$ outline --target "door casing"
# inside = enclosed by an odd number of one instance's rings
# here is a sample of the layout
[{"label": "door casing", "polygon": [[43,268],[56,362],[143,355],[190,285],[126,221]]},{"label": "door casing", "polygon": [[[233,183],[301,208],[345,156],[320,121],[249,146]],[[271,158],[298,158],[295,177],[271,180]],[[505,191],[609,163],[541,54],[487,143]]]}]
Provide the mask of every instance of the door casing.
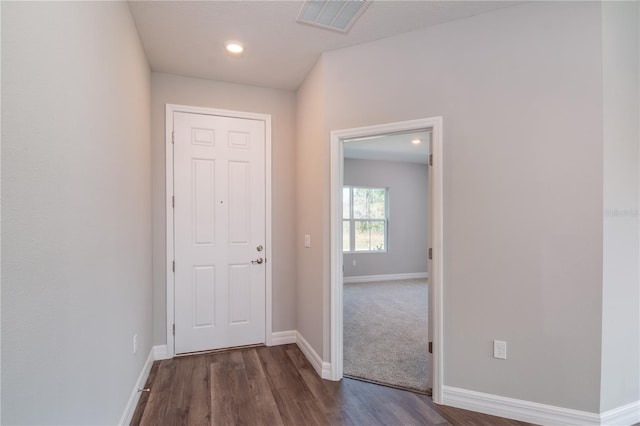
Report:
[{"label": "door casing", "polygon": [[432,250],[432,258],[429,270],[429,284],[431,288],[429,300],[429,309],[433,310],[432,327],[433,354],[432,358],[433,366],[433,402],[442,403],[443,381],[443,244],[443,168],[442,148],[443,138],[442,117],[421,119],[341,130],[331,132],[331,221],[331,300],[330,312],[331,324],[330,332],[331,356],[330,380],[340,380],[343,376],[343,264],[342,241],[342,194],[344,167],[344,150],[343,143],[344,139],[375,136],[388,133],[423,130],[432,130],[431,154],[433,159],[428,182],[431,199],[429,203],[430,237],[430,246]]},{"label": "door casing", "polygon": [[[174,254],[174,212],[172,202],[174,191],[173,125],[173,116],[174,112],[181,112],[265,121],[265,236],[265,251],[270,257],[272,253],[272,230],[271,177],[272,173],[271,162],[271,115],[198,107],[171,104],[166,104],[165,113],[165,152],[166,156],[165,169],[166,182],[165,195],[166,230],[166,318],[167,358],[175,357],[175,349],[173,329],[174,321],[174,298],[175,284],[173,268]],[[265,264],[265,341],[267,346],[272,346],[272,262],[268,260]]]}]

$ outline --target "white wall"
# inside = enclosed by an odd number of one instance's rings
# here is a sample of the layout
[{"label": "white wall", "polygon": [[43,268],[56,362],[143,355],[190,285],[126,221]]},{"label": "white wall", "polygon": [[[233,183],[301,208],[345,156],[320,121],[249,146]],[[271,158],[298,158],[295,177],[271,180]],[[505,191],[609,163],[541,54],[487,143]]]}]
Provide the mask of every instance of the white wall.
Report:
[{"label": "white wall", "polygon": [[[599,412],[602,280],[602,84],[601,19],[599,3],[544,3],[528,3],[355,47],[329,52],[323,56],[325,128],[316,159],[329,152],[329,131],[434,116],[444,116],[444,312],[445,385],[592,412]],[[324,215],[315,214],[310,225],[330,235],[324,216],[330,215],[326,188],[312,206]],[[325,290],[322,316],[317,315],[309,326],[329,331],[329,299]],[[491,340],[507,340],[509,359],[504,361],[492,359]],[[316,261],[323,262],[322,274],[328,275],[329,244]],[[299,280],[317,280],[318,271],[301,269]],[[318,187],[318,182],[301,183],[298,193]],[[314,179],[330,181],[327,165]],[[322,355],[328,360],[328,345],[325,339]]]},{"label": "white wall", "polygon": [[296,217],[295,212],[295,96],[293,92],[218,82],[153,72],[151,76],[151,152],[153,164],[152,176],[153,238],[153,278],[154,344],[166,344],[166,268],[165,161],[165,107],[166,103],[258,113],[270,114],[272,118],[272,250],[268,260],[272,262],[273,284],[273,332],[296,329],[296,269],[294,243]]},{"label": "white wall", "polygon": [[[388,251],[378,253],[354,253],[344,254],[344,277],[411,273],[427,273],[428,245],[427,237],[428,225],[428,210],[427,206],[428,192],[428,168],[427,164],[351,159],[344,159],[344,185],[355,186],[389,188]],[[356,265],[352,265],[355,259]]]},{"label": "white wall", "polygon": [[[2,230],[2,424],[117,424],[151,347],[151,231],[149,121],[149,69],[125,2],[62,2],[50,3],[2,2]],[[138,354],[132,355],[132,334],[138,333]]]},{"label": "white wall", "polygon": [[638,160],[640,139],[640,7],[638,2],[602,2],[604,96],[603,100],[604,174],[604,225],[602,359],[601,410],[605,411],[640,400],[640,275],[639,271],[640,255],[638,234],[640,217],[639,192],[640,164]]}]

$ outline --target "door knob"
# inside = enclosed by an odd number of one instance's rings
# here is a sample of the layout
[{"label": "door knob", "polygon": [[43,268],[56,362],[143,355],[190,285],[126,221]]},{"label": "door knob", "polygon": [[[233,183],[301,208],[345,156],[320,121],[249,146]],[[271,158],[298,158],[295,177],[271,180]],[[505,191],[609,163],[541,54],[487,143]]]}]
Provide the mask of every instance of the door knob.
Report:
[{"label": "door knob", "polygon": [[258,260],[251,261],[252,264],[262,264],[264,262],[263,258],[259,257],[261,258],[256,259]]}]

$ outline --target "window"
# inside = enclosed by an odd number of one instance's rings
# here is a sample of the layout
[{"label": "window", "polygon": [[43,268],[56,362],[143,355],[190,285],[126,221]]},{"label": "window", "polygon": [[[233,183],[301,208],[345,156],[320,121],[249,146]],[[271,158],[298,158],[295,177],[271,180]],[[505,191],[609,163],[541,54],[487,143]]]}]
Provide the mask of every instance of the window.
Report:
[{"label": "window", "polygon": [[384,188],[373,188],[351,187],[344,186],[343,191],[343,252],[382,252],[387,250],[387,220],[388,190]]}]

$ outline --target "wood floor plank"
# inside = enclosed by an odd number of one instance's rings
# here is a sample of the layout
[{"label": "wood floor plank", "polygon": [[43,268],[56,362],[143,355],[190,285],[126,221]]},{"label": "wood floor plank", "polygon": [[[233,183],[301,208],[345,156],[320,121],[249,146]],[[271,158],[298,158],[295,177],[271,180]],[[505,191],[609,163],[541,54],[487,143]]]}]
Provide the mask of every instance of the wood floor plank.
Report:
[{"label": "wood floor plank", "polygon": [[[365,417],[367,424],[376,424],[389,425],[396,424],[396,419],[393,413],[391,413],[387,405],[388,399],[387,395],[391,389],[380,386],[375,387],[363,386],[363,382],[358,383],[359,390],[354,393],[358,409],[360,415]],[[363,424],[360,420],[358,424]],[[368,416],[371,420],[367,419]]]},{"label": "wood floor plank", "polygon": [[[135,425],[139,425],[141,421],[150,395],[150,391],[144,391],[141,395],[135,411],[130,424]],[[155,381],[160,365],[160,361],[155,361],[152,365],[149,375],[144,386],[145,389],[150,389],[152,385]]]},{"label": "wood floor plank", "polygon": [[222,353],[217,363],[211,364],[211,397],[212,423],[222,425],[248,425],[257,424],[257,415],[255,407],[252,401],[252,396],[249,391],[249,385],[244,367],[242,356],[239,352]]},{"label": "wood floor plank", "polygon": [[208,356],[199,356],[194,358],[193,373],[191,379],[191,399],[189,404],[186,424],[191,426],[208,426],[211,422],[211,402],[209,389],[210,389],[210,364]]},{"label": "wood floor plank", "polygon": [[300,373],[286,353],[286,346],[271,348],[259,348],[257,351],[268,381],[274,389],[274,398],[281,414],[284,424],[298,425],[304,422],[303,424],[328,424],[328,420],[322,409],[305,383]]},{"label": "wood floor plank", "polygon": [[151,391],[142,417],[140,421],[140,425],[159,425],[165,417],[168,407],[171,390],[171,385],[173,378],[177,361],[176,359],[160,361],[157,376],[150,387]]},{"label": "wood floor plank", "polygon": [[282,347],[275,347],[267,348],[265,347],[256,349],[260,358],[264,370],[273,388],[277,389],[288,388],[293,394],[304,393],[308,393],[309,391],[304,384],[299,374],[293,372],[289,361]]},{"label": "wood floor plank", "polygon": [[301,376],[303,381],[309,389],[313,396],[319,403],[325,414],[329,414],[333,412],[338,404],[334,394],[325,384],[315,371],[308,360],[304,356],[297,347],[293,345],[286,349],[285,352]]},{"label": "wood floor plank", "polygon": [[257,414],[257,419],[259,424],[279,426],[284,425],[268,381],[257,352],[254,349],[243,353],[246,370],[250,391],[254,398]]},{"label": "wood floor plank", "polygon": [[327,425],[331,423],[326,415],[323,411],[318,403],[315,399],[309,399],[307,400],[299,401],[298,404],[304,414],[305,418],[305,424],[314,425]]},{"label": "wood floor plank", "polygon": [[393,407],[401,407],[408,417],[422,421],[426,420],[428,424],[437,425],[446,424],[447,420],[442,416],[438,412],[434,407],[431,399],[432,398],[422,394],[413,393],[408,391],[394,392],[389,391],[386,396]]},{"label": "wood floor plank", "polygon": [[307,421],[306,417],[302,409],[295,400],[285,388],[279,389],[272,389],[273,396],[281,416],[282,421],[285,426],[305,425]]},{"label": "wood floor plank", "polygon": [[177,362],[174,374],[174,378],[180,378],[180,380],[174,380],[170,395],[167,409],[165,413],[165,419],[166,424],[177,425],[187,425],[187,420],[190,403],[192,395],[192,378],[194,373],[195,357],[186,357],[178,363]]},{"label": "wood floor plank", "polygon": [[387,402],[386,407],[396,420],[394,424],[411,425],[420,425],[424,424],[435,425],[446,425],[449,423],[442,416],[438,415],[436,411],[431,412],[427,410],[415,411],[402,406],[395,402]]},{"label": "wood floor plank", "polygon": [[145,399],[141,398],[131,425],[185,425],[192,426],[218,425],[299,426],[304,425],[341,426],[434,425],[523,426],[528,424],[520,422],[435,404],[430,397],[423,395],[346,378],[337,383],[321,379],[296,344],[271,347],[246,348],[230,351],[180,357],[155,363],[146,385],[151,391]]}]

